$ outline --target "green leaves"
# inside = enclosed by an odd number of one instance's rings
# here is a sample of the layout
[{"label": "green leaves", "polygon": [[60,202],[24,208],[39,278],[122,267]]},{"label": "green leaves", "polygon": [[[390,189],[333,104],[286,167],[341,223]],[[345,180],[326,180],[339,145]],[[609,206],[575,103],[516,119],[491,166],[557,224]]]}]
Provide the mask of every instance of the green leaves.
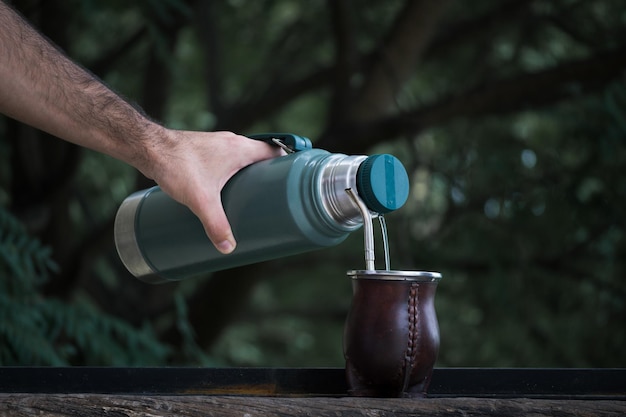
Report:
[{"label": "green leaves", "polygon": [[50,271],[56,271],[58,267],[55,262],[51,259],[51,249],[42,245],[39,240],[31,238],[27,233],[23,225],[9,213],[3,209],[0,209],[0,258],[5,266],[7,271],[2,271],[3,275],[20,277],[23,279],[12,284],[20,286],[22,291],[27,292],[34,286],[47,279]]},{"label": "green leaves", "polygon": [[51,257],[51,249],[29,235],[21,223],[4,208],[0,208],[0,365],[49,365],[56,366],[88,363],[94,365],[154,365],[162,363],[170,352],[168,347],[157,341],[149,326],[141,329],[136,329],[124,321],[103,313],[85,301],[65,301],[41,295],[41,286],[58,267]]}]

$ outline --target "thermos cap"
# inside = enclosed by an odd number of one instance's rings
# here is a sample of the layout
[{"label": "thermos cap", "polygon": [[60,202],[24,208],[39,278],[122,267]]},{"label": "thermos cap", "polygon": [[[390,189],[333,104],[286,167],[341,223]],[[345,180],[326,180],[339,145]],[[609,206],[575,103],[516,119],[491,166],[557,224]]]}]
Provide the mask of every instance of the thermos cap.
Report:
[{"label": "thermos cap", "polygon": [[394,156],[387,154],[371,155],[361,164],[357,173],[357,186],[359,194],[368,207],[375,212],[383,214],[396,210],[404,205],[408,197],[409,191],[409,182],[407,173],[402,163]]}]

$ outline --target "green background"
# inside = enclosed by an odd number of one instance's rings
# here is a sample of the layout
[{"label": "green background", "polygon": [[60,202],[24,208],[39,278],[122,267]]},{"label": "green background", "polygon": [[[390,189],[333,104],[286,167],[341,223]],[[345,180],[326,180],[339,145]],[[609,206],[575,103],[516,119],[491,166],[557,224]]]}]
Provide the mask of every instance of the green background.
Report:
[{"label": "green background", "polygon": [[[620,0],[332,1],[249,0],[205,1],[20,0],[11,3],[73,58],[156,119],[170,127],[199,130],[230,130],[245,134],[270,131],[291,132],[312,138],[315,147],[348,154],[392,153],[408,168],[411,184],[409,200],[402,209],[388,216],[392,269],[435,270],[444,274],[435,299],[442,342],[437,366],[542,367],[625,367],[626,363],[625,203],[626,199],[626,5]],[[131,168],[108,157],[69,144],[3,117],[0,121],[0,365],[58,365],[343,366],[342,326],[350,305],[351,289],[346,270],[363,268],[362,233],[355,233],[338,247],[160,286],[149,286],[128,276],[114,251],[112,231],[114,212],[127,194],[152,184]]]}]

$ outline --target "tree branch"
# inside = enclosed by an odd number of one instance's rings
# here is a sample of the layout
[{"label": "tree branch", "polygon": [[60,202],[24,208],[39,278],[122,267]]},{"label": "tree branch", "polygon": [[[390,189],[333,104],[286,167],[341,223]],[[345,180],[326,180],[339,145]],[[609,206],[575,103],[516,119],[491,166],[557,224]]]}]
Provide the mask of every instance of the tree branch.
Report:
[{"label": "tree branch", "polygon": [[333,149],[339,152],[349,152],[363,151],[386,138],[392,138],[407,134],[413,135],[427,128],[437,126],[459,117],[476,117],[491,114],[503,114],[528,108],[544,106],[564,100],[580,97],[584,93],[604,87],[614,79],[624,73],[626,66],[626,44],[617,48],[599,53],[582,60],[565,63],[556,67],[534,73],[526,73],[510,78],[479,85],[464,93],[445,97],[435,103],[411,112],[407,112],[370,123],[343,127],[340,131],[333,132],[333,136],[324,139],[329,142],[333,137],[342,139],[333,141]]},{"label": "tree branch", "polygon": [[146,27],[143,26],[139,28],[126,39],[114,47],[105,52],[97,59],[90,63],[86,63],[85,66],[93,73],[102,78],[106,75],[120,58],[127,53],[142,40],[143,40],[148,32]]},{"label": "tree branch", "polygon": [[[393,94],[390,100],[395,101],[395,87],[403,84],[413,71],[420,54],[426,47],[437,22],[436,16],[443,13],[444,6],[449,0],[436,3],[427,0],[417,2],[409,1],[392,26],[393,28],[387,39],[377,50],[357,62],[354,55],[348,57],[340,56],[344,61],[333,67],[320,68],[291,83],[269,89],[258,99],[243,103],[228,110],[227,114],[232,114],[235,118],[220,120],[219,129],[243,130],[257,120],[263,119],[294,98],[307,92],[333,84],[340,79],[365,67],[364,63],[375,63],[382,53],[385,58],[374,65],[369,77],[369,85],[361,92],[374,101],[377,88],[386,88],[390,80],[389,68],[393,68]],[[334,3],[333,12],[333,24],[337,41],[338,54],[354,48],[347,32],[349,23],[348,9]],[[369,111],[364,103],[360,105],[363,111]],[[347,33],[340,34],[336,31],[342,31]],[[351,100],[354,104],[360,100]],[[338,25],[346,25],[340,29]],[[342,66],[347,63],[349,67]]]},{"label": "tree branch", "polygon": [[332,95],[328,118],[328,124],[332,126],[338,120],[340,123],[345,116],[345,110],[348,106],[352,90],[350,80],[354,74],[357,66],[357,51],[354,36],[354,31],[350,7],[349,3],[345,0],[329,0],[328,4],[331,14],[331,26],[334,38],[335,52],[335,68],[332,85]]},{"label": "tree branch", "polygon": [[493,32],[511,24],[511,21],[518,19],[520,15],[527,13],[529,6],[536,0],[510,0],[500,2],[492,9],[483,15],[472,18],[464,19],[442,27],[434,37],[424,53],[424,57],[430,58],[455,47],[464,47],[469,43],[473,43],[478,36]]},{"label": "tree branch", "polygon": [[201,45],[204,45],[205,63],[205,77],[207,81],[207,94],[208,100],[211,110],[219,120],[223,116],[225,112],[223,100],[222,75],[220,66],[221,62],[221,54],[219,32],[216,28],[216,20],[214,10],[215,6],[212,1],[200,1],[196,3],[196,27],[201,41]]},{"label": "tree branch", "polygon": [[450,0],[433,1],[429,0],[411,0],[406,2],[405,6],[399,13],[387,37],[379,46],[377,53],[379,58],[374,64],[366,76],[365,81],[351,111],[351,119],[356,122],[363,122],[378,119],[389,113],[395,105],[397,93],[413,73],[420,58],[426,49]]},{"label": "tree branch", "polygon": [[[299,79],[280,85],[274,85],[262,95],[240,103],[228,109],[220,120],[217,129],[244,130],[256,121],[267,117],[300,95],[328,86],[335,86],[342,81],[348,84],[346,80],[352,75],[372,66],[379,57],[379,49],[362,56],[358,56],[350,34],[352,31],[349,10],[339,2],[330,1],[332,24],[334,30],[337,62],[335,66],[317,68]],[[510,0],[494,10],[477,19],[476,23],[472,20],[455,24],[444,30],[432,40],[423,54],[433,55],[470,41],[487,27],[506,25],[511,20],[506,18],[512,13],[515,17],[534,0]],[[347,106],[342,107],[341,102],[350,101],[353,93],[343,85],[340,91],[334,91],[329,120],[329,130],[333,131],[340,121],[345,121]],[[327,143],[324,137],[321,143]],[[338,97],[345,95],[344,100]]]},{"label": "tree branch", "polygon": [[[255,100],[248,101],[232,107],[230,107],[215,129],[220,130],[224,129],[238,131],[244,131],[257,120],[262,120],[273,113],[292,100],[306,93],[323,87],[329,84],[333,74],[333,69],[328,67],[316,70],[296,81],[275,89],[270,89],[263,95]],[[228,113],[232,117],[225,117]]]}]

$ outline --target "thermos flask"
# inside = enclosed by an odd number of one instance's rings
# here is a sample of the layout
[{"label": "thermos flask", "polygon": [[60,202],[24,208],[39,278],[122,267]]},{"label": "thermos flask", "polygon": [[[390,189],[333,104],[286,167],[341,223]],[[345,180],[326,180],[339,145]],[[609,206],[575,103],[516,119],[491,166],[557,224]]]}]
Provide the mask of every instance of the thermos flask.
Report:
[{"label": "thermos flask", "polygon": [[222,202],[238,245],[232,253],[225,255],[217,251],[206,235],[200,220],[185,206],[172,199],[158,187],[136,192],[123,201],[116,216],[114,232],[117,251],[126,268],[137,278],[150,283],[175,281],[205,273],[287,256],[336,245],[345,240],[350,233],[362,226],[363,220],[358,208],[346,190],[354,190],[372,212],[383,214],[400,208],[408,198],[409,186],[407,173],[401,162],[392,155],[349,156],[312,148],[311,142],[306,137],[282,133],[267,133],[249,137],[275,144],[287,150],[287,155],[255,163],[242,169],[229,180],[222,191]]}]

